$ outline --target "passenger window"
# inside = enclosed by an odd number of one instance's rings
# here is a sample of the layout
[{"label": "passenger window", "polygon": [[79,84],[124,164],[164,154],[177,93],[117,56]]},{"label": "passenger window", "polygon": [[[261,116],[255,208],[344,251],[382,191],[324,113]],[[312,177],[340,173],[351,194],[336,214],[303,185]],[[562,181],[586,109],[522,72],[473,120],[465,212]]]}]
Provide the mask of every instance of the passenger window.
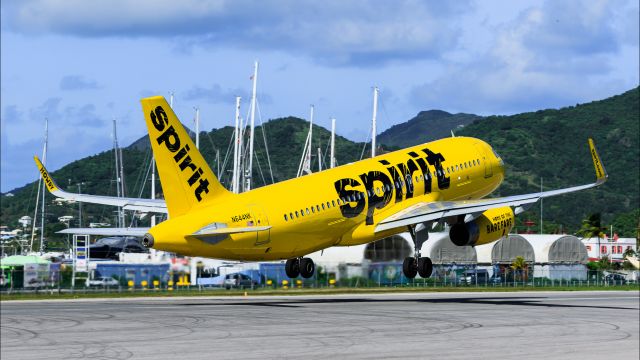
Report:
[{"label": "passenger window", "polygon": [[334,200],[332,200],[332,204],[334,208],[336,205]]},{"label": "passenger window", "polygon": [[477,163],[480,164],[480,160],[478,159],[477,158]]},{"label": "passenger window", "polygon": [[316,205],[316,208],[319,213],[320,211],[320,206],[318,205]]},{"label": "passenger window", "polygon": [[324,203],[320,204],[322,205],[322,210],[325,210],[325,204]]},{"label": "passenger window", "polygon": [[306,214],[309,215],[310,214],[309,209],[308,207],[306,210]]},{"label": "passenger window", "polygon": [[314,213],[315,213],[315,210],[313,206],[311,208],[311,212]]},{"label": "passenger window", "polygon": [[293,219],[293,213],[290,213],[289,216],[292,221]]},{"label": "passenger window", "polygon": [[305,209],[301,209],[301,216],[304,216],[305,215],[304,210]]},{"label": "passenger window", "polygon": [[297,211],[295,211],[295,215],[297,219],[299,216],[299,212]]},{"label": "passenger window", "polygon": [[476,166],[476,161],[474,160],[472,160],[473,166]]},{"label": "passenger window", "polygon": [[284,214],[284,220],[287,221],[288,221],[287,214]]}]

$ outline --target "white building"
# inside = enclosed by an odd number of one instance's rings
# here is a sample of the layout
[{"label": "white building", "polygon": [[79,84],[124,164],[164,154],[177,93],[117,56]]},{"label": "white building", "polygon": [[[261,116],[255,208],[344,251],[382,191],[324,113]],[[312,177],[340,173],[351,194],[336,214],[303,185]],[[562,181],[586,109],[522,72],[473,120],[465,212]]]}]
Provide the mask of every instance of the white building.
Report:
[{"label": "white building", "polygon": [[612,262],[624,262],[624,258],[623,255],[625,251],[630,249],[635,251],[637,248],[637,240],[634,238],[619,238],[616,236],[610,239],[604,238],[592,238],[582,239],[582,242],[585,244],[588,254],[589,261],[596,261],[606,255]]}]

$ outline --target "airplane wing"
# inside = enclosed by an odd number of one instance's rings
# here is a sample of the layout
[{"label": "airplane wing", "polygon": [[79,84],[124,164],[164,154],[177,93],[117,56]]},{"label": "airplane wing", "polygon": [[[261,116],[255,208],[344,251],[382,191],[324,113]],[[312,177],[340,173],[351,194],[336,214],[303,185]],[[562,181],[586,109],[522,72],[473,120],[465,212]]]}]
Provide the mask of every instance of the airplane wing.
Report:
[{"label": "airplane wing", "polygon": [[518,214],[524,211],[540,199],[582,190],[598,186],[602,184],[607,180],[608,176],[597,152],[593,140],[589,138],[589,146],[596,173],[596,182],[584,185],[548,191],[497,198],[471,200],[449,201],[423,202],[398,212],[382,220],[376,227],[375,232],[379,232],[387,230],[441,219],[456,216],[468,215],[474,218],[479,216],[488,209],[509,206],[514,208],[514,213]]},{"label": "airplane wing", "polygon": [[98,204],[118,206],[128,210],[132,210],[144,212],[163,213],[168,213],[164,199],[153,199],[129,198],[81,194],[72,193],[64,191],[57,186],[48,172],[37,156],[33,156],[48,191],[55,196],[67,200]]},{"label": "airplane wing", "polygon": [[87,235],[112,236],[131,236],[142,237],[148,232],[150,228],[69,228],[57,232],[57,233],[64,234]]}]

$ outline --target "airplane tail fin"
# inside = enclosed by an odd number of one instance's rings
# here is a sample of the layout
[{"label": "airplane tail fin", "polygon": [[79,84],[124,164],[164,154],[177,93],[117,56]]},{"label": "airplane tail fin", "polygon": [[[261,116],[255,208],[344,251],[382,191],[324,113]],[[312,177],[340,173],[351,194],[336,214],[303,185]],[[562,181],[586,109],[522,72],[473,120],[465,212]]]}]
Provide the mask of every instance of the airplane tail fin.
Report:
[{"label": "airplane tail fin", "polygon": [[232,194],[222,186],[198,150],[164,97],[160,96],[143,98],[141,102],[149,134],[151,144],[159,174],[169,215],[174,218],[190,211],[192,208],[201,206],[223,196]]}]

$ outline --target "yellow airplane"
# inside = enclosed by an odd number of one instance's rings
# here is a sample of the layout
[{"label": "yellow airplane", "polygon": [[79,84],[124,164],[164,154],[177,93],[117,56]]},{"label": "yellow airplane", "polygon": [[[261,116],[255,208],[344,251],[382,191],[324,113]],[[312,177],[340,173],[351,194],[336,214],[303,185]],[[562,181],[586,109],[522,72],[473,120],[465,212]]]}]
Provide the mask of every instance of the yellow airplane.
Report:
[{"label": "yellow airplane", "polygon": [[452,137],[408,148],[237,194],[231,193],[220,184],[165,99],[159,96],[141,100],[152,147],[166,200],[135,199],[67,193],[58,188],[36,156],[36,161],[49,192],[65,199],[120,206],[126,209],[168,213],[169,219],[151,228],[105,229],[70,229],[62,232],[109,235],[117,234],[143,236],[143,244],[148,247],[185,255],[248,261],[281,260],[287,259],[285,269],[288,276],[310,278],[316,269],[313,261],[303,255],[334,246],[349,246],[367,243],[409,230],[414,243],[414,256],[404,259],[403,270],[406,277],[430,277],[433,265],[429,257],[420,257],[420,249],[428,237],[428,231],[437,223],[447,223],[450,227],[450,238],[458,246],[473,246],[493,242],[507,235],[514,224],[514,215],[525,210],[539,199],[595,187],[607,181],[607,174],[591,139],[589,146],[596,173],[596,182],[580,186],[522,195],[483,199],[499,186],[504,177],[503,160],[488,144],[478,139],[465,137]]}]

